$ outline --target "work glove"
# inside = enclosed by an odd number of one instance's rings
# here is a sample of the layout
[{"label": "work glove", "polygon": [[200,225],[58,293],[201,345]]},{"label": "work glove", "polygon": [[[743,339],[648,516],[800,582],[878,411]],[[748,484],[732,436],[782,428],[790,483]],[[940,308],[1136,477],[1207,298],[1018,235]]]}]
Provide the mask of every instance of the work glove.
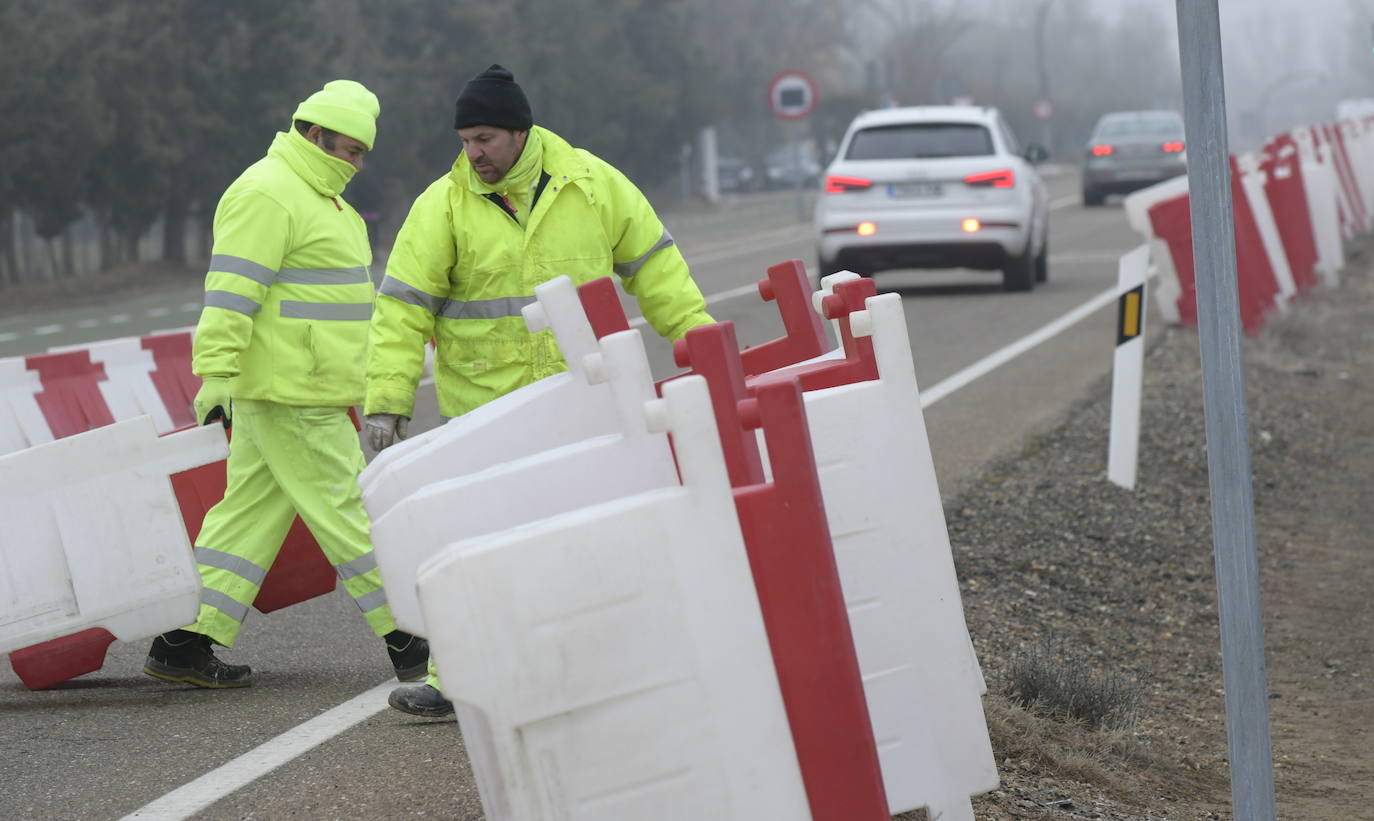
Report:
[{"label": "work glove", "polygon": [[206,425],[219,418],[225,430],[231,428],[231,400],[228,377],[207,377],[202,380],[202,385],[192,402],[197,424]]},{"label": "work glove", "polygon": [[406,439],[409,418],[401,414],[379,413],[365,416],[365,428],[369,442],[374,451],[379,452],[398,441]]}]

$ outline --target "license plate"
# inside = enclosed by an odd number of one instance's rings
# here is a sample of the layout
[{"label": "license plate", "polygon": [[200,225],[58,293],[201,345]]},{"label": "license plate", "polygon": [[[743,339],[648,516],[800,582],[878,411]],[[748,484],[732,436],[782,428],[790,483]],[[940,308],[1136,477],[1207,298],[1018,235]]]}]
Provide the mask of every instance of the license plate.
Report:
[{"label": "license plate", "polygon": [[906,183],[893,183],[888,186],[889,196],[894,197],[936,197],[941,196],[943,190],[941,184],[936,182],[910,182]]}]

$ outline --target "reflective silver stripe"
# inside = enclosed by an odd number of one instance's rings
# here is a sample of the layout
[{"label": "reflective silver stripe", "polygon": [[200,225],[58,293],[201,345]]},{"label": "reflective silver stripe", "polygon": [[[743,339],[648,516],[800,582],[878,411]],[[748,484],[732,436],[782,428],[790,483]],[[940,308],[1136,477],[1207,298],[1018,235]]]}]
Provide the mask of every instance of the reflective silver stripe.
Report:
[{"label": "reflective silver stripe", "polygon": [[277,282],[293,284],[332,285],[351,284],[371,281],[367,267],[359,266],[343,268],[282,268],[277,277]]},{"label": "reflective silver stripe", "polygon": [[659,251],[675,244],[673,239],[665,228],[661,237],[655,245],[639,258],[630,262],[614,264],[613,268],[614,272],[623,278],[628,278],[634,276],[642,265],[654,254]]},{"label": "reflective silver stripe", "polygon": [[335,567],[340,579],[344,581],[366,574],[377,567],[377,562],[374,553],[370,551],[359,558]]},{"label": "reflective silver stripe", "polygon": [[437,315],[451,319],[473,318],[488,319],[504,317],[520,317],[522,307],[536,302],[534,295],[526,297],[513,297],[468,301],[449,300]]},{"label": "reflective silver stripe", "polygon": [[197,562],[201,564],[230,572],[257,586],[261,586],[266,575],[267,571],[245,559],[228,553],[197,545],[194,552]]},{"label": "reflective silver stripe", "polygon": [[379,288],[379,293],[388,295],[402,302],[424,308],[433,314],[438,314],[444,305],[445,298],[428,293],[389,276],[385,276]]},{"label": "reflective silver stripe", "polygon": [[252,316],[261,310],[261,304],[249,297],[226,291],[212,290],[207,290],[205,294],[205,306],[220,308]]},{"label": "reflective silver stripe", "polygon": [[354,598],[363,614],[387,605],[387,601],[384,589],[380,588],[362,596]]},{"label": "reflective silver stripe", "polygon": [[201,602],[206,605],[215,608],[236,621],[242,623],[248,614],[249,606],[240,603],[220,591],[208,587],[203,589]]},{"label": "reflective silver stripe", "polygon": [[277,272],[267,267],[243,258],[229,255],[216,254],[211,257],[209,272],[225,272],[243,276],[265,286],[270,286],[276,276]]},{"label": "reflective silver stripe", "polygon": [[281,301],[280,306],[280,316],[290,318],[328,320],[368,320],[372,313],[372,303],[321,303],[294,301]]}]

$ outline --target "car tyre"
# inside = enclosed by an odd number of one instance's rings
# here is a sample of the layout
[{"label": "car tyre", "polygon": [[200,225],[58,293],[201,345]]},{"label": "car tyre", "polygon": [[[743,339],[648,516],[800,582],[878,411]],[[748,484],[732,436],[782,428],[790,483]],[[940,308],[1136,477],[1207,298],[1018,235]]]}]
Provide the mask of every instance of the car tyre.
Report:
[{"label": "car tyre", "polygon": [[1048,279],[1048,235],[1042,241],[1041,249],[1035,258],[1034,266],[1036,283],[1045,283]]},{"label": "car tyre", "polygon": [[1082,191],[1082,201],[1084,206],[1092,207],[1104,205],[1106,195],[1097,189],[1085,186]]},{"label": "car tyre", "polygon": [[1021,292],[1033,290],[1036,279],[1036,258],[1031,254],[1029,239],[1026,248],[1022,254],[1008,257],[1003,266],[1003,290],[1013,292]]}]

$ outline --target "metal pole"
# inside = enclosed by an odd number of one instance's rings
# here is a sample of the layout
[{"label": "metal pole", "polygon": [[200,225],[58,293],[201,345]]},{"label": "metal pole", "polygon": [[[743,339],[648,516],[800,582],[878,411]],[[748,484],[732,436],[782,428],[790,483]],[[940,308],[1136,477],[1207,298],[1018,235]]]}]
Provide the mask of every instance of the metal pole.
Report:
[{"label": "metal pole", "polygon": [[1273,821],[1275,806],[1260,595],[1247,429],[1247,421],[1223,79],[1218,0],[1176,0],[1187,145],[1192,237],[1194,250],[1205,417],[1233,805],[1234,817],[1247,821]]}]

